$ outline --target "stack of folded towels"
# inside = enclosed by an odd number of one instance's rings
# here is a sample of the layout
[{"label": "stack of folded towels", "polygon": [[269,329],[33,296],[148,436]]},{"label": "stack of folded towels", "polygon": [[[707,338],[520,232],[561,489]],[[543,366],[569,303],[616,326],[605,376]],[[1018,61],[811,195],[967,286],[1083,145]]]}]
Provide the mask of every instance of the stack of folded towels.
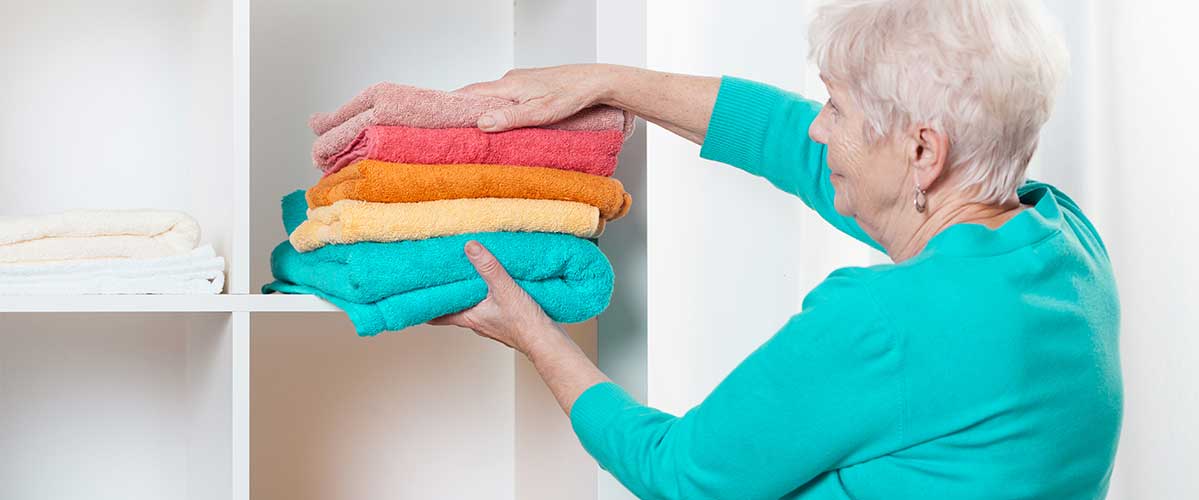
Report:
[{"label": "stack of folded towels", "polygon": [[276,281],[263,287],[264,292],[318,294],[346,311],[361,336],[398,330],[471,307],[486,297],[487,287],[464,255],[465,242],[474,239],[487,247],[555,322],[579,322],[599,314],[608,306],[613,288],[612,266],[594,243],[607,223],[626,214],[632,200],[618,180],[612,178],[621,146],[632,130],[632,116],[612,107],[593,107],[549,127],[485,134],[474,125],[482,113],[512,104],[502,99],[385,83],[370,87],[334,113],[314,115],[309,125],[317,135],[312,157],[325,176],[306,192],[300,190],[283,198],[283,221],[290,238],[272,252],[271,265]]},{"label": "stack of folded towels", "polygon": [[75,210],[51,215],[0,217],[0,295],[115,294],[218,294],[224,286],[224,260],[208,245],[197,248],[200,234],[199,226],[193,218],[181,212],[154,210]]}]

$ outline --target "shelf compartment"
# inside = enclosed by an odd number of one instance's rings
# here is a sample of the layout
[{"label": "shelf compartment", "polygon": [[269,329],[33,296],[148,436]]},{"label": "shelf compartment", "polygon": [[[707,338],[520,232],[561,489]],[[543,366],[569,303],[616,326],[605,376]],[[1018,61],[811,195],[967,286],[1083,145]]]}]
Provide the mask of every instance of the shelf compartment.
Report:
[{"label": "shelf compartment", "polygon": [[371,498],[382,492],[393,498],[464,498],[513,499],[516,418],[514,356],[511,350],[458,328],[423,326],[369,338],[358,338],[345,316],[264,313],[252,315],[250,392],[254,395],[250,419],[251,498],[303,500],[330,498]]},{"label": "shelf compartment", "polygon": [[84,498],[97,499],[186,498],[230,498],[236,473],[228,461],[234,453],[234,382],[234,315],[191,314],[175,315],[116,314],[91,317],[84,321],[74,314],[0,314],[0,415],[0,498]]},{"label": "shelf compartment", "polygon": [[244,207],[232,202],[246,187],[244,162],[235,159],[233,40],[234,9],[241,0],[107,1],[67,0],[49,3],[1,3],[0,62],[5,72],[4,92],[0,100],[0,215],[31,215],[56,213],[72,209],[161,209],[182,211],[194,217],[201,226],[201,244],[210,243],[227,262],[229,290],[238,291],[233,283],[243,283],[247,266],[233,250],[245,245],[234,226]]}]

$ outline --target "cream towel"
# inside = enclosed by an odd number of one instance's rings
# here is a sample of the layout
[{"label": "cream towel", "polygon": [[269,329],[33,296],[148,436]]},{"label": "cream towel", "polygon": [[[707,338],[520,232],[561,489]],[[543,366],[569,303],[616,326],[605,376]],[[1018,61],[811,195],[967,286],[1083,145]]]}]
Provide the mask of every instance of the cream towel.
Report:
[{"label": "cream towel", "polygon": [[341,200],[330,205],[309,209],[307,219],[289,235],[291,244],[298,252],[307,252],[329,244],[348,244],[366,241],[387,242],[424,239],[473,232],[541,232],[564,233],[586,238],[594,238],[602,233],[604,224],[596,207],[583,203],[559,200],[491,198],[460,198],[410,203],[380,203],[355,200]]},{"label": "cream towel", "polygon": [[199,225],[192,217],[180,212],[156,210],[73,210],[58,214],[31,216],[0,216],[0,263],[66,261],[71,260],[113,258],[153,258],[184,254],[196,247],[200,234]]}]

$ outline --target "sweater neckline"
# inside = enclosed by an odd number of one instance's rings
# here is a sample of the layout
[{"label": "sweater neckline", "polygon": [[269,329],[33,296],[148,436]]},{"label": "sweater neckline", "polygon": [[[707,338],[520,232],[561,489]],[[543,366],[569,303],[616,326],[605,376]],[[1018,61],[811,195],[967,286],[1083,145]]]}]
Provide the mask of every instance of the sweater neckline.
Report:
[{"label": "sweater neckline", "polygon": [[979,223],[961,223],[950,226],[932,238],[921,253],[963,256],[987,256],[1007,253],[1037,243],[1061,230],[1061,209],[1048,186],[1038,183],[1022,186],[1018,193],[1021,203],[1032,206],[1027,208],[998,227],[993,229]]}]

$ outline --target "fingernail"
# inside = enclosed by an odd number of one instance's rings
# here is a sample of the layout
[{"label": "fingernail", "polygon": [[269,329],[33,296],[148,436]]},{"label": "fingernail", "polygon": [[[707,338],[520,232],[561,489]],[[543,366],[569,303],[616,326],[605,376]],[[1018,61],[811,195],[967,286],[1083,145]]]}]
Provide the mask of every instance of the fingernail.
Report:
[{"label": "fingernail", "polygon": [[496,124],[495,118],[489,115],[483,115],[478,121],[478,126],[485,129],[494,127]]},{"label": "fingernail", "polygon": [[476,257],[481,253],[481,245],[475,241],[467,242],[466,248],[466,252],[469,256]]}]

